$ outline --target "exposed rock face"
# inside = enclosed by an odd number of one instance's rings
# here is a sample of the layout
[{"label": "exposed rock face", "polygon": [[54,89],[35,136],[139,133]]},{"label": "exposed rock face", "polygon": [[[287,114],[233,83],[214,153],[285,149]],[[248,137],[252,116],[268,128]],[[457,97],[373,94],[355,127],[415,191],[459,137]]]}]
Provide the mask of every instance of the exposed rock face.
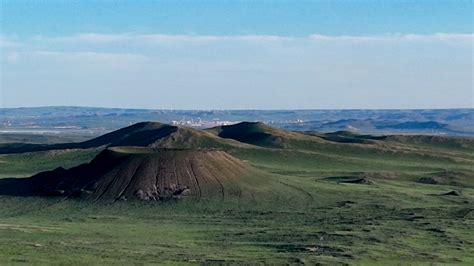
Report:
[{"label": "exposed rock face", "polygon": [[255,170],[223,151],[213,150],[179,150],[155,149],[132,147],[118,147],[107,149],[96,157],[92,162],[67,170],[60,168],[51,171],[38,174],[29,179],[32,194],[42,196],[53,195],[57,196],[74,197],[97,200],[127,200],[131,199],[150,200],[161,200],[185,197],[191,197],[195,199],[214,197],[226,197],[226,194],[239,194],[240,188],[233,186],[240,178],[252,175]]}]

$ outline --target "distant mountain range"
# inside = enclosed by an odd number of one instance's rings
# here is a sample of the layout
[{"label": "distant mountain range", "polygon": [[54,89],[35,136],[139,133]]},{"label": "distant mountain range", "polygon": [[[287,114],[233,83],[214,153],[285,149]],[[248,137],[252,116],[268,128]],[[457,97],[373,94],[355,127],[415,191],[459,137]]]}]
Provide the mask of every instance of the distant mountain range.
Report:
[{"label": "distant mountain range", "polygon": [[474,136],[474,109],[430,109],[408,110],[159,110],[77,107],[38,107],[36,108],[6,108],[0,109],[0,133],[6,134],[19,133],[33,133],[52,134],[63,133],[79,135],[98,135],[142,121],[162,121],[169,124],[182,125],[199,128],[206,128],[245,121],[264,122],[273,126],[290,130],[326,132],[341,131],[351,131],[363,134],[418,134],[468,136]]}]

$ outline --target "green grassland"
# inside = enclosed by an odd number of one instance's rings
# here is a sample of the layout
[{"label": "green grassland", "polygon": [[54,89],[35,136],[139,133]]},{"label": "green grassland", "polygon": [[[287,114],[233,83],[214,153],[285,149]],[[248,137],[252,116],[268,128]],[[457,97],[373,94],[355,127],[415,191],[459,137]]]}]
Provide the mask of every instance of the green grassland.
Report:
[{"label": "green grassland", "polygon": [[[365,141],[329,136],[325,139],[271,131],[273,137],[252,138],[252,146],[233,146],[227,149],[228,153],[267,173],[273,184],[283,184],[286,191],[275,185],[275,189],[285,195],[271,194],[257,195],[240,202],[203,200],[198,203],[185,200],[156,203],[144,202],[123,202],[112,204],[54,198],[0,196],[0,264],[82,264],[217,264],[250,263],[285,264],[345,263],[366,264],[428,264],[474,264],[474,145],[471,139],[458,139],[390,138]],[[49,151],[18,154],[0,155],[0,178],[23,177],[61,166],[68,168],[91,160],[101,149],[74,149],[58,152]]]},{"label": "green grassland", "polygon": [[93,135],[89,133],[89,135],[79,134],[66,134],[62,133],[52,134],[43,134],[21,133],[0,133],[0,144],[19,143],[42,144],[62,143],[71,142],[77,142],[86,140],[92,137]]}]

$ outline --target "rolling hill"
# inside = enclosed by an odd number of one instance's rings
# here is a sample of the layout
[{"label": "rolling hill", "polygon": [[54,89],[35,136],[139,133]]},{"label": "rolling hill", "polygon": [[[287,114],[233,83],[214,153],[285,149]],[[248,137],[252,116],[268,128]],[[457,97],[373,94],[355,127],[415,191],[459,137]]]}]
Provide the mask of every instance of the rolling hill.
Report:
[{"label": "rolling hill", "polygon": [[42,150],[0,155],[0,264],[47,264],[52,257],[59,257],[64,264],[153,264],[157,261],[173,264],[246,264],[250,261],[265,264],[401,264],[472,264],[474,236],[472,232],[474,180],[474,143],[472,139],[440,136],[373,136],[344,131],[329,133],[284,131],[261,123],[245,123],[203,130],[147,122],[137,124],[85,142],[34,146]]},{"label": "rolling hill", "polygon": [[218,148],[244,145],[235,141],[220,138],[208,132],[192,128],[173,126],[156,122],[142,122],[109,133],[104,135],[87,141],[76,143],[50,144],[52,145],[38,144],[12,143],[0,145],[0,154],[4,154],[41,151],[68,149],[84,149],[100,147],[129,146],[135,146],[157,148],[194,148],[198,149],[203,148]]},{"label": "rolling hill", "polygon": [[159,149],[135,147],[114,147],[105,150],[88,163],[67,170],[61,167],[54,170],[40,173],[30,178],[24,179],[0,179],[0,194],[31,196],[59,196],[67,198],[78,198],[92,200],[119,201],[136,199],[151,201],[161,201],[170,199],[189,198],[196,200],[215,198],[222,200],[229,198],[246,198],[250,195],[265,193],[265,185],[272,185],[266,174],[259,171],[223,151],[215,150],[191,150]]},{"label": "rolling hill", "polygon": [[[28,179],[18,180],[3,179],[0,193],[28,195],[75,197],[87,199],[115,201],[127,199],[158,200],[165,200],[169,198],[198,198],[238,197],[248,194],[255,199],[264,194],[255,191],[266,188],[255,185],[270,182],[273,186],[264,185],[276,192],[282,191],[272,174],[287,174],[286,164],[306,162],[299,171],[307,168],[308,164],[321,164],[339,165],[342,170],[358,161],[363,162],[370,170],[370,162],[383,156],[392,160],[402,160],[410,157],[427,165],[433,165],[442,162],[448,164],[456,154],[463,163],[474,161],[473,157],[463,153],[473,149],[474,144],[471,139],[421,136],[381,136],[361,135],[346,131],[322,134],[295,132],[274,128],[262,123],[245,122],[203,130],[174,126],[153,122],[142,122],[84,142],[47,145],[30,145],[20,148],[10,145],[8,152],[51,153],[50,160],[54,161],[57,154],[75,152],[80,154],[82,149],[86,156],[100,153],[89,162],[66,170],[61,167],[37,174]],[[272,169],[270,175],[255,168]],[[254,158],[248,165],[240,159]],[[11,189],[15,187],[22,187],[21,191]],[[437,154],[430,153],[433,149],[437,149]]]},{"label": "rolling hill", "polygon": [[[72,150],[77,152],[83,150],[92,154],[96,150],[103,150],[89,162],[69,169],[59,167],[51,171],[45,171],[24,179],[0,179],[0,195],[39,196],[55,196],[93,200],[118,201],[136,199],[151,201],[162,201],[170,199],[209,199],[245,201],[272,198],[294,197],[301,192],[284,184],[270,174],[259,170],[226,152],[236,150],[257,150],[269,146],[277,147],[279,141],[306,135],[272,128],[260,123],[242,123],[222,129],[216,136],[215,130],[200,130],[151,122],[142,122],[84,142],[47,145],[28,145],[19,149],[15,146],[7,152],[33,154],[37,153],[67,151]],[[51,153],[52,161],[56,153]]]},{"label": "rolling hill", "polygon": [[310,136],[300,132],[294,132],[272,127],[260,122],[242,122],[237,124],[232,125],[215,127],[207,130],[206,131],[210,132],[221,138],[228,139],[232,139],[240,142],[262,147],[273,148],[293,148],[297,142],[303,142],[307,141],[316,142],[322,141],[318,136]]}]

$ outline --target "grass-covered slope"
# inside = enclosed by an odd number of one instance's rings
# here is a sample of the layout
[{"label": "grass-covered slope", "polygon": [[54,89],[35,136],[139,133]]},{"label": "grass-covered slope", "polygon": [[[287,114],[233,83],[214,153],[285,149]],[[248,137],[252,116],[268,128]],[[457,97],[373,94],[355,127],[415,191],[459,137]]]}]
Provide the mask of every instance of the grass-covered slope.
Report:
[{"label": "grass-covered slope", "polygon": [[231,146],[236,143],[218,138],[213,135],[203,131],[191,128],[174,126],[155,122],[142,122],[107,134],[102,136],[79,144],[79,147],[84,148],[103,146],[136,146],[156,148],[185,148],[189,149],[216,148],[220,147]]},{"label": "grass-covered slope", "polygon": [[[65,199],[70,198],[79,198],[95,201],[99,200],[111,202],[132,200],[163,201],[173,199],[191,199],[197,201],[212,199],[223,201],[247,201],[255,199],[264,201],[273,196],[287,197],[287,187],[279,183],[266,173],[258,170],[220,150],[192,150],[158,149],[134,147],[107,148],[90,162],[67,170],[61,167],[24,179],[0,179],[0,195],[58,197]],[[299,191],[295,190],[293,194]]]},{"label": "grass-covered slope", "polygon": [[262,123],[243,122],[234,125],[222,126],[217,127],[208,129],[208,131],[222,138],[238,140],[240,142],[262,146],[275,147],[281,146],[281,138],[278,133],[279,131],[270,127],[269,127]]},{"label": "grass-covered slope", "polygon": [[[78,173],[74,166],[85,163],[81,168],[88,169],[91,164],[102,162],[95,169],[104,167],[117,174],[71,175],[72,180],[88,179],[101,180],[95,190],[87,189],[81,192],[95,199],[94,191],[111,191],[108,200],[64,200],[64,195],[59,197],[28,197],[0,195],[0,264],[47,264],[53,260],[59,264],[152,264],[158,261],[165,264],[364,264],[457,264],[472,265],[474,261],[474,147],[472,139],[420,136],[372,136],[343,132],[325,134],[289,132],[259,124],[242,124],[224,129],[226,133],[221,136],[221,128],[210,129],[204,136],[227,143],[216,149],[195,149],[195,143],[184,150],[168,150],[160,155],[161,146],[169,147],[196,137],[202,145],[201,135],[173,139],[166,137],[147,143],[160,143],[157,148],[135,147],[110,147],[96,159],[92,160],[101,149],[81,149],[0,155],[0,177],[26,176],[61,166],[73,169],[56,171]],[[178,184],[189,186],[190,195],[187,200],[149,201],[120,200],[121,193],[131,195],[142,188],[165,188],[161,184]],[[197,183],[202,180],[208,189],[198,197]],[[200,164],[194,175],[189,170]],[[223,185],[224,197],[219,183],[218,179]],[[17,179],[7,179],[6,184]],[[155,180],[169,180],[162,183]]]},{"label": "grass-covered slope", "polygon": [[220,126],[206,130],[222,138],[236,140],[245,143],[263,147],[274,148],[287,148],[292,146],[292,142],[297,141],[318,141],[318,138],[313,138],[301,133],[288,131],[272,127],[260,122],[244,122],[226,126]]},{"label": "grass-covered slope", "polygon": [[55,134],[42,134],[20,133],[0,133],[0,144],[23,143],[23,144],[27,143],[32,144],[52,144],[72,142],[78,142],[87,140],[87,136],[83,135],[75,135],[71,134],[67,135]]},{"label": "grass-covered slope", "polygon": [[234,141],[220,138],[208,132],[191,128],[174,126],[155,122],[142,122],[109,133],[93,139],[82,142],[74,143],[46,144],[14,143],[0,144],[0,154],[6,154],[30,152],[71,149],[86,149],[110,146],[110,147],[119,146],[136,146],[158,148],[192,148],[196,149],[207,148],[215,148],[230,147],[236,145],[244,145]]}]

